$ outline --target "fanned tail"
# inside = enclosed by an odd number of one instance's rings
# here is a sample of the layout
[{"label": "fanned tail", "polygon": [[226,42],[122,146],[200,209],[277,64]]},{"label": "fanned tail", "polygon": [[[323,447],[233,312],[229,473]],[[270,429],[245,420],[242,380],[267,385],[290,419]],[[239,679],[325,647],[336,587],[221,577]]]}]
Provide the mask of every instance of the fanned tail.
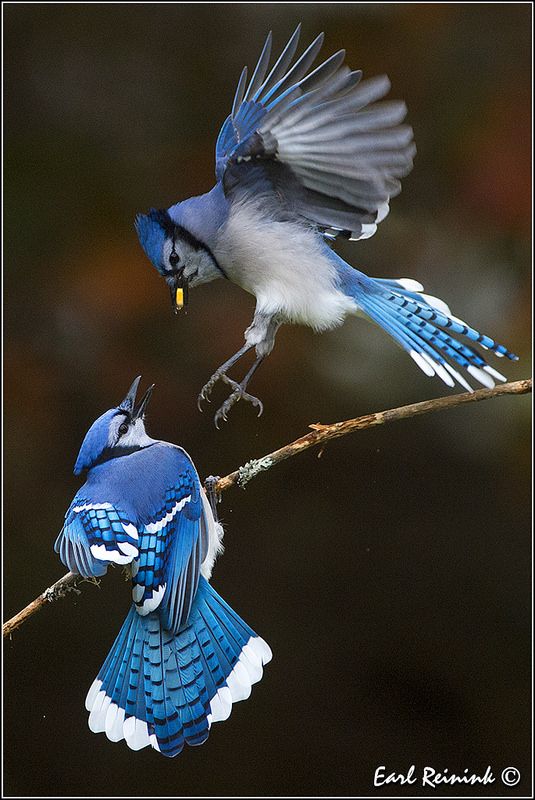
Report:
[{"label": "fanned tail", "polygon": [[481,354],[455,337],[462,336],[499,357],[518,360],[516,355],[490,337],[481,333],[453,315],[445,302],[424,293],[422,285],[410,279],[373,279],[356,270],[350,268],[343,261],[345,269],[341,269],[342,285],[345,292],[353,297],[361,310],[395,339],[409,354],[424,373],[429,376],[437,375],[451,388],[456,382],[469,391],[473,391],[472,387],[456,367],[464,368],[469,375],[485,387],[491,388],[495,386],[495,381],[507,381],[506,377],[489,365]]},{"label": "fanned tail", "polygon": [[158,612],[142,616],[132,607],[110,652],[86,698],[90,729],[94,732],[105,732],[110,741],[119,741],[124,738],[131,749],[137,750],[150,745],[167,757],[178,755],[186,744],[198,745],[207,740],[211,723],[229,718],[233,702],[248,698],[252,685],[262,678],[263,667],[271,658],[270,647],[225,603],[202,576],[188,623],[177,635],[163,629]]}]

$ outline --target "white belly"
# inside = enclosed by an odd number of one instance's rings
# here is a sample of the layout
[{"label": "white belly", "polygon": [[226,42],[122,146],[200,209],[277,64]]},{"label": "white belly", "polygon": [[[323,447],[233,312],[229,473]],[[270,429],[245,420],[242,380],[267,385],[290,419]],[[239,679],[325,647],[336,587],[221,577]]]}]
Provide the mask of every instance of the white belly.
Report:
[{"label": "white belly", "polygon": [[267,314],[279,314],[285,321],[308,325],[317,330],[323,330],[340,325],[348,313],[355,313],[356,306],[354,301],[337,288],[337,274],[334,266],[327,257],[321,237],[313,229],[291,222],[273,221],[263,213],[259,203],[235,204],[224,228],[220,232],[217,245],[217,256],[231,280],[256,297],[258,310]]}]

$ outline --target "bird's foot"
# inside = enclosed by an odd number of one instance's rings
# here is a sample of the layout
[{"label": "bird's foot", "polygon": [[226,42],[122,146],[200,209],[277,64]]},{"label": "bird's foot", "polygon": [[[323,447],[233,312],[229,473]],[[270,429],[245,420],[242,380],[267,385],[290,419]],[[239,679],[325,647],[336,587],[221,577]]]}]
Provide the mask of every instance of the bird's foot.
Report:
[{"label": "bird's foot", "polygon": [[221,500],[221,495],[217,490],[217,485],[220,479],[220,476],[210,476],[205,479],[204,484],[205,491],[212,510],[215,521],[218,522],[217,505]]},{"label": "bird's foot", "polygon": [[243,399],[250,403],[256,408],[258,408],[258,418],[263,412],[263,405],[259,398],[252,395],[245,391],[247,381],[245,380],[239,383],[229,378],[224,374],[218,376],[228,385],[232,388],[232,392],[216,413],[214,417],[214,422],[217,429],[219,430],[220,422],[229,420],[227,416],[230,410],[239,400]]},{"label": "bird's foot", "polygon": [[199,411],[203,411],[202,405],[202,401],[211,402],[210,397],[213,389],[217,382],[225,377],[225,373],[219,368],[210,378],[206,384],[204,385],[199,394],[197,400],[197,404]]}]

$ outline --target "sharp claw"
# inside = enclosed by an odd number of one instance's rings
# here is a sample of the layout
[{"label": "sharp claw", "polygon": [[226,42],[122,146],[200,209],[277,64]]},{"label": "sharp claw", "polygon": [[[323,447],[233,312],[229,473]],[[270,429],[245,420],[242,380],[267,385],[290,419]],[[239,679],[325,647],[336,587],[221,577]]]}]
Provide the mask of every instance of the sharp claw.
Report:
[{"label": "sharp claw", "polygon": [[229,377],[223,372],[215,372],[202,389],[197,399],[197,404],[199,411],[203,412],[202,403],[205,401],[211,403],[210,395],[216,383],[221,381],[230,387],[232,390],[227,399],[218,410],[214,416],[214,423],[217,430],[220,430],[221,421],[228,422],[228,412],[242,399],[251,403],[254,407],[258,409],[258,418],[263,414],[263,404],[259,399],[250,394],[245,391],[245,386],[247,382],[247,376],[242,385]]},{"label": "sharp claw", "polygon": [[228,379],[229,385],[233,385],[236,387],[234,390],[216,413],[214,420],[215,425],[218,430],[220,429],[219,423],[222,421],[228,422],[228,412],[242,399],[250,403],[256,408],[258,408],[258,418],[263,414],[263,403],[257,398],[245,392],[241,386],[235,382]]},{"label": "sharp claw", "polygon": [[211,377],[208,382],[204,385],[200,392],[198,396],[198,400],[197,404],[200,411],[203,410],[201,406],[202,402],[204,401],[210,404],[211,403],[210,396],[213,389],[215,385],[219,380],[224,378],[226,376],[222,373],[215,372]]}]

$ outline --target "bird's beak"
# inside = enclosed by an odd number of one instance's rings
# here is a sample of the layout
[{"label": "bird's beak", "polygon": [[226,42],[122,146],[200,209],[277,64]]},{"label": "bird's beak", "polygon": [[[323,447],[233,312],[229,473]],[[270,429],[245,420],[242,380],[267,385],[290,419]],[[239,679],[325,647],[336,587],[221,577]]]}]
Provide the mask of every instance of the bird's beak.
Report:
[{"label": "bird's beak", "polygon": [[134,408],[136,396],[138,388],[141,378],[139,375],[133,382],[124,400],[119,404],[118,408],[130,414]]},{"label": "bird's beak", "polygon": [[188,280],[182,271],[170,284],[170,290],[172,307],[175,314],[179,313],[188,303],[189,296],[188,289]]},{"label": "bird's beak", "polygon": [[137,408],[132,415],[132,420],[143,419],[146,408],[154,390],[155,384],[152,384],[147,390],[143,396]]}]

